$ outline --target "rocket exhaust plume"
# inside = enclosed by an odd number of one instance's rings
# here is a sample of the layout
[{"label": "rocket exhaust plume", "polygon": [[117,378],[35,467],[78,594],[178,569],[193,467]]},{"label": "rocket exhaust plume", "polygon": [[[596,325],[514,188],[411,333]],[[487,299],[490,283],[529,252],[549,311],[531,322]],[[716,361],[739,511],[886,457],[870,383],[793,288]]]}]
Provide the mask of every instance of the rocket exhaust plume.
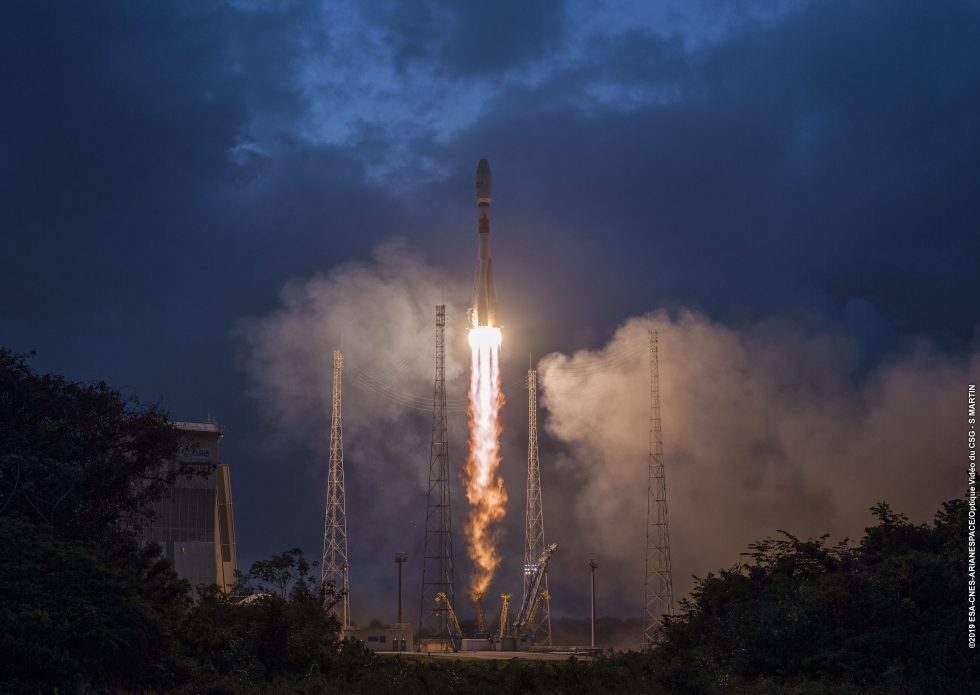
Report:
[{"label": "rocket exhaust plume", "polygon": [[500,561],[495,545],[495,539],[491,525],[504,517],[507,497],[502,478],[498,475],[499,457],[499,410],[504,402],[500,388],[499,357],[501,334],[499,327],[477,326],[470,329],[469,336],[471,351],[471,373],[469,397],[470,450],[466,468],[466,494],[471,507],[466,528],[470,556],[476,566],[476,573],[471,582],[472,591],[485,592]]},{"label": "rocket exhaust plume", "polygon": [[489,164],[481,159],[477,171],[477,200],[479,212],[479,252],[470,313],[469,343],[471,350],[471,374],[469,394],[469,454],[466,467],[466,495],[471,507],[466,526],[469,554],[475,565],[475,572],[471,579],[471,590],[482,594],[486,591],[500,562],[496,548],[494,523],[505,517],[507,496],[499,470],[499,412],[504,402],[500,386],[499,354],[502,338],[501,330],[497,323],[496,297],[489,254],[489,209],[491,197],[491,182]]}]

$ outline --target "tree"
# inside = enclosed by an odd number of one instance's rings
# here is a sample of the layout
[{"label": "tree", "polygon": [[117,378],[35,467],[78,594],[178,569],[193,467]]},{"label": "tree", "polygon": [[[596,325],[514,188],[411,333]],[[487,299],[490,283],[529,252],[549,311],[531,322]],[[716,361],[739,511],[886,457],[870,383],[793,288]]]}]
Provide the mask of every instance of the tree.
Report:
[{"label": "tree", "polygon": [[156,406],[141,406],[136,398],[125,399],[103,382],[81,384],[56,375],[39,375],[29,366],[24,355],[16,355],[0,347],[0,514],[16,514],[32,522],[45,524],[67,537],[101,542],[121,530],[131,530],[146,524],[151,506],[182,471],[163,462],[174,461],[180,445],[179,433],[172,426],[167,412]]},{"label": "tree", "polygon": [[[342,595],[331,582],[321,586],[311,572],[317,563],[309,563],[300,549],[294,548],[253,564],[249,571],[240,575],[233,595],[225,596],[214,587],[200,591],[200,599],[190,612],[183,634],[187,637],[185,647],[187,654],[198,660],[197,682],[216,684],[234,691],[246,689],[250,684],[268,684],[284,679],[295,682],[336,676],[341,663],[351,658],[350,646],[339,641],[340,621],[331,611]],[[353,657],[357,660],[364,658],[356,649]]]},{"label": "tree", "polygon": [[5,665],[0,671],[0,691],[34,692],[60,689],[72,691],[87,687],[101,690],[163,688],[183,681],[189,668],[179,649],[180,628],[189,602],[189,584],[177,578],[170,563],[159,556],[156,548],[140,548],[131,538],[119,537],[98,546],[62,536],[49,527],[9,515],[0,518],[0,650]]},{"label": "tree", "polygon": [[188,664],[179,652],[179,628],[189,604],[189,585],[178,578],[156,545],[139,545],[136,532],[151,514],[150,506],[180,471],[172,464],[181,442],[165,411],[157,407],[143,407],[134,399],[125,399],[104,383],[80,384],[55,375],[39,375],[28,365],[25,357],[0,348],[0,630],[5,666],[0,677],[1,689],[28,690],[97,688],[102,690],[160,688],[182,681]]},{"label": "tree", "polygon": [[963,604],[966,504],[962,499],[946,502],[931,525],[915,525],[883,503],[871,508],[877,520],[855,547],[846,540],[828,546],[827,537],[804,541],[788,533],[750,545],[749,561],[699,580],[689,600],[682,601],[682,614],[665,622],[664,641],[650,653],[660,684],[678,692],[722,692],[754,688],[770,692],[837,690],[900,693],[970,691],[980,674],[976,660],[967,655]]},{"label": "tree", "polygon": [[[255,561],[246,574],[237,572],[235,593],[239,595],[258,594],[275,594],[284,599],[289,595],[298,591],[313,593],[317,590],[316,580],[310,572],[319,565],[318,561],[308,562],[300,548],[294,548],[282,552],[267,560]],[[331,581],[329,596],[333,602],[327,608],[331,608],[342,597]]]}]

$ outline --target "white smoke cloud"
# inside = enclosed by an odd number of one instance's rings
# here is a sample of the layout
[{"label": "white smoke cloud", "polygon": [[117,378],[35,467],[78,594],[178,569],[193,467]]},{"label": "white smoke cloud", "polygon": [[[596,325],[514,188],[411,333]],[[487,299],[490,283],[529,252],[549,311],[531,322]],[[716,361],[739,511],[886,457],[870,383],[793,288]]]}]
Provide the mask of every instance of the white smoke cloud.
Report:
[{"label": "white smoke cloud", "polygon": [[[435,365],[435,304],[446,303],[446,386],[449,405],[450,467],[457,586],[464,596],[470,567],[463,528],[468,511],[461,478],[467,453],[466,406],[470,362],[465,305],[470,286],[429,264],[397,242],[380,246],[369,263],[349,263],[304,281],[292,281],[281,291],[280,306],[269,314],[243,322],[239,331],[244,347],[242,363],[250,382],[249,393],[271,424],[276,442],[299,443],[314,454],[307,471],[287,470],[286,475],[306,474],[312,486],[309,500],[296,503],[323,505],[328,460],[333,350],[344,345],[343,403],[345,468],[352,586],[356,586],[355,616],[384,615],[386,597],[390,592],[390,568],[384,559],[396,551],[408,551],[415,564],[406,577],[406,597],[415,608],[414,582],[420,581],[430,449],[431,411]],[[508,456],[523,460],[523,431],[502,442]],[[525,481],[507,481],[510,488],[521,491]],[[520,508],[511,503],[509,513]]]},{"label": "white smoke cloud", "polygon": [[[332,350],[343,347],[345,369],[343,403],[345,443],[355,450],[358,463],[378,483],[392,483],[392,463],[403,463],[407,452],[428,451],[428,428],[417,426],[432,416],[423,410],[431,405],[435,362],[435,304],[447,303],[446,376],[450,393],[464,388],[465,342],[464,305],[451,299],[466,296],[463,286],[395,241],[377,248],[372,263],[352,263],[339,266],[327,274],[287,284],[281,294],[281,307],[267,316],[245,322],[240,332],[246,344],[245,366],[251,382],[249,393],[271,419],[276,432],[283,437],[305,441],[321,452],[327,449],[331,408]],[[427,465],[401,466],[414,472],[415,486],[421,489],[427,479]]]},{"label": "white smoke cloud", "polygon": [[867,508],[882,499],[918,520],[928,520],[942,501],[963,493],[964,396],[966,385],[980,376],[980,353],[962,359],[934,354],[926,344],[867,373],[856,373],[856,350],[847,339],[808,332],[788,322],[769,321],[738,331],[687,310],[672,318],[663,312],[627,321],[603,349],[543,357],[539,365],[546,430],[567,449],[554,464],[555,474],[580,476],[579,489],[566,509],[556,504],[561,529],[574,533],[605,562],[604,585],[608,595],[641,607],[650,403],[648,329],[658,331],[661,398],[675,595],[679,599],[692,587],[690,577],[733,564],[749,542],[784,529],[804,536],[826,533],[855,536],[871,521]]},{"label": "white smoke cloud", "polygon": [[[980,359],[937,354],[925,343],[868,371],[861,371],[856,348],[847,338],[799,327],[799,322],[771,320],[736,329],[689,311],[629,319],[601,350],[549,355],[539,362],[542,436],[541,458],[547,540],[559,542],[549,578],[555,615],[586,615],[587,559],[599,560],[600,614],[641,614],[649,409],[648,328],[659,333],[661,389],[675,590],[678,599],[693,585],[690,577],[733,564],[748,543],[783,528],[801,535],[857,535],[871,520],[867,507],[883,499],[916,519],[927,520],[943,500],[962,494],[963,400],[965,384],[980,377]],[[447,391],[456,408],[449,416],[458,587],[465,587],[467,569],[462,524],[466,511],[459,477],[466,455],[464,404],[468,362],[464,303],[469,287],[395,243],[380,248],[371,262],[347,264],[284,288],[279,309],[241,325],[250,391],[282,440],[302,443],[316,454],[306,473],[314,487],[310,499],[322,511],[329,431],[332,350],[343,342],[345,358],[344,427],[356,616],[384,615],[391,577],[386,555],[407,549],[418,562],[407,576],[405,596],[412,607],[420,573],[431,416],[424,408],[431,397],[434,368],[434,304],[447,303]],[[503,537],[500,590],[517,590],[523,542],[525,431],[512,420],[501,441],[509,502]],[[519,386],[510,386],[507,410],[525,408]],[[388,396],[354,378],[359,371],[385,387]],[[405,406],[405,396],[423,404],[422,411]]]}]

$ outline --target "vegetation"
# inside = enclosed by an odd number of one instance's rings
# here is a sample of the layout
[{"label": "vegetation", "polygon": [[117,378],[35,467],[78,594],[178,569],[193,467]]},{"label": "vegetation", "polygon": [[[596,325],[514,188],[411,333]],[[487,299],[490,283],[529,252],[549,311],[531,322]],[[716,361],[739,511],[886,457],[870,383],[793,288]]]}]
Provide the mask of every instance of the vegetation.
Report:
[{"label": "vegetation", "polygon": [[682,614],[667,625],[664,642],[651,655],[660,683],[670,690],[693,692],[756,689],[763,692],[784,692],[791,687],[805,693],[844,688],[858,692],[916,693],[973,691],[980,676],[980,661],[966,649],[965,571],[966,545],[966,501],[945,502],[932,525],[915,525],[883,503],[871,508],[878,521],[854,547],[845,540],[829,546],[826,537],[805,542],[788,533],[750,545],[749,561],[700,581],[690,599],[682,602]]},{"label": "vegetation", "polygon": [[4,656],[0,692],[320,693],[637,693],[973,692],[980,677],[980,662],[965,646],[965,502],[945,502],[931,525],[915,525],[883,503],[872,508],[877,521],[857,543],[802,540],[786,532],[751,545],[743,563],[700,580],[678,616],[667,623],[662,642],[647,651],[610,654],[591,662],[474,661],[434,659],[420,656],[380,657],[339,636],[339,623],[328,610],[341,598],[334,585],[319,586],[314,567],[297,548],[252,565],[231,596],[200,586],[196,600],[155,546],[135,542],[150,505],[178,472],[161,464],[173,460],[180,444],[165,412],[121,397],[104,384],[79,384],[34,372],[23,357],[0,351],[0,649]]},{"label": "vegetation", "polygon": [[138,528],[147,522],[150,506],[181,471],[160,464],[174,458],[180,444],[178,433],[170,424],[167,413],[157,407],[142,407],[135,398],[126,400],[103,382],[89,384],[74,383],[59,376],[37,374],[26,364],[26,356],[0,350],[0,511],[49,527],[62,536],[96,542],[117,537],[121,528]]},{"label": "vegetation", "polygon": [[0,649],[6,665],[0,671],[0,689],[14,691],[147,688],[166,688],[182,680],[187,669],[179,653],[178,630],[190,604],[188,584],[178,579],[156,547],[139,547],[133,531],[146,522],[149,506],[179,472],[160,465],[174,458],[180,442],[164,411],[124,399],[104,383],[78,384],[57,376],[36,374],[23,357],[0,351],[0,633]]}]

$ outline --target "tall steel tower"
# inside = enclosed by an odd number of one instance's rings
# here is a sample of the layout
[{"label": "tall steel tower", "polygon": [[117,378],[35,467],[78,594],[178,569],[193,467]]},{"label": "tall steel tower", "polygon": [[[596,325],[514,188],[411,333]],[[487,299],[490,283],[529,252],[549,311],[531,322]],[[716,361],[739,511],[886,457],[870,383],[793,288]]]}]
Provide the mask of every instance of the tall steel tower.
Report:
[{"label": "tall steel tower", "polygon": [[341,620],[345,629],[350,626],[350,615],[348,569],[348,551],[344,479],[341,394],[343,358],[340,350],[334,350],[333,355],[332,413],[330,440],[330,460],[324,528],[323,552],[321,566],[321,583],[333,581],[335,586],[343,590],[344,594],[341,605]]},{"label": "tall steel tower", "polygon": [[[451,523],[450,487],[445,379],[445,305],[436,305],[436,365],[434,386],[429,475],[419,630],[420,637],[450,638],[448,606],[455,605]],[[445,594],[449,604],[434,602],[439,593]]]},{"label": "tall steel tower", "polygon": [[[537,430],[536,370],[529,368],[527,381],[528,393],[528,462],[525,541],[525,559],[523,577],[523,590],[525,598],[529,588],[529,584],[537,569],[537,561],[545,550],[543,520],[543,515]],[[528,626],[528,633],[532,640],[551,645],[550,601],[542,601],[543,609],[534,619],[535,624]],[[543,588],[548,594],[547,574],[545,574]],[[522,597],[522,606],[526,599]]]},{"label": "tall steel tower", "polygon": [[665,615],[673,615],[672,582],[664,458],[659,391],[658,339],[656,331],[649,331],[650,368],[651,378],[648,476],[648,502],[646,540],[645,607],[643,625],[643,636],[645,644],[651,644],[656,641]]}]

